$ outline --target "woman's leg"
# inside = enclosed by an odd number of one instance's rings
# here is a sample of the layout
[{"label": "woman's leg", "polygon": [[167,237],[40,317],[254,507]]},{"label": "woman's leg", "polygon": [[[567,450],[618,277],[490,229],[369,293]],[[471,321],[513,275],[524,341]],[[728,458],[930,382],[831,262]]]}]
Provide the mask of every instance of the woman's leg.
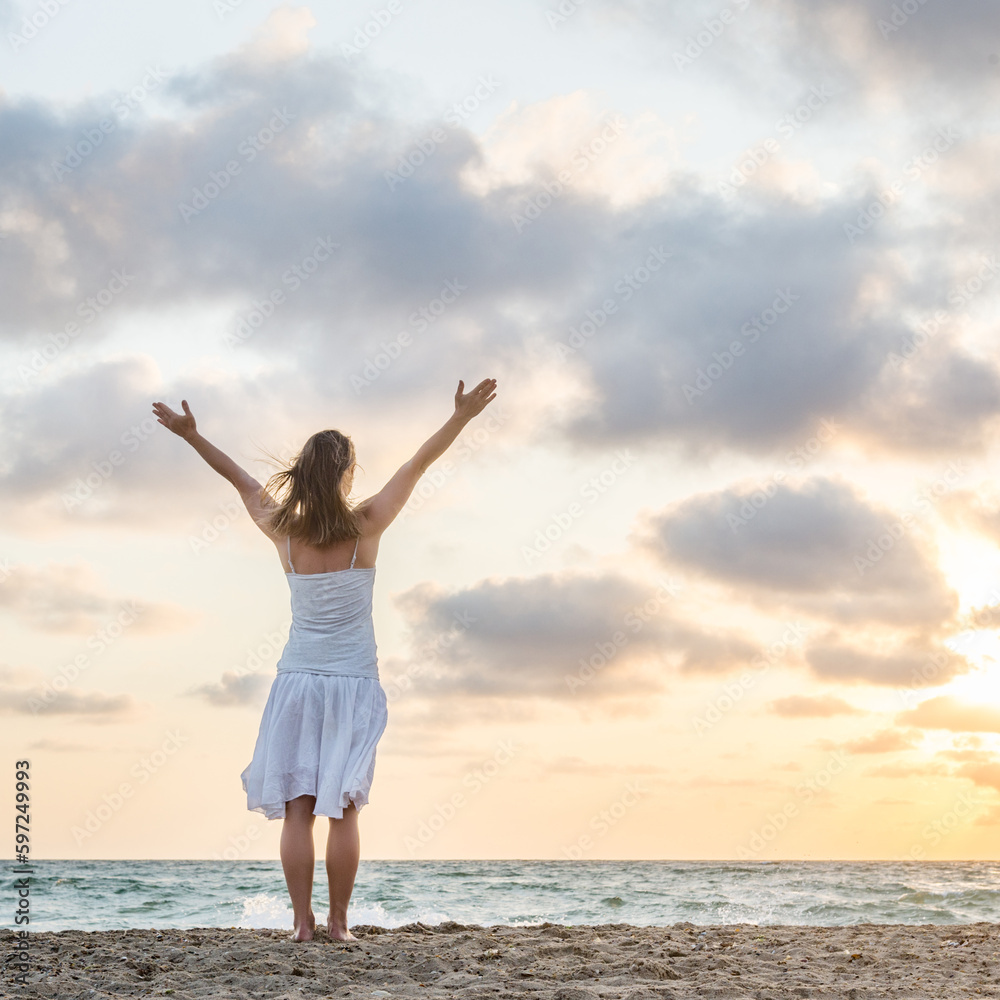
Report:
[{"label": "woman's leg", "polygon": [[354,940],[348,929],[347,911],[354,884],[360,856],[360,843],[357,811],[353,803],[343,810],[343,819],[331,818],[326,851],[326,865],[329,883],[330,907],[328,918],[328,931],[331,937],[340,940]]},{"label": "woman's leg", "polygon": [[292,901],[294,929],[292,939],[296,941],[309,941],[314,937],[315,921],[311,906],[311,899],[315,858],[313,838],[313,826],[315,818],[312,812],[316,801],[314,796],[303,795],[287,802],[280,842],[280,855],[288,889]]}]

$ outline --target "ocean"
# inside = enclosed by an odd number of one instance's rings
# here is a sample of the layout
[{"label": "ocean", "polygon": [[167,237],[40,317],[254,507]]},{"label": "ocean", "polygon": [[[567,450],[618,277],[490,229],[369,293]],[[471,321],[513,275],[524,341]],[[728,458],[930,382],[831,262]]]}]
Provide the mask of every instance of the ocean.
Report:
[{"label": "ocean", "polygon": [[[412,922],[523,925],[540,923],[665,925],[687,921],[696,924],[779,924],[842,925],[862,923],[941,924],[1000,920],[1000,862],[907,862],[485,861],[362,861],[352,899],[350,923],[395,927]],[[35,862],[31,896],[31,930],[218,927],[291,928],[291,914],[279,861],[39,861]],[[325,869],[317,862],[313,907],[318,917],[326,911],[327,898]]]}]

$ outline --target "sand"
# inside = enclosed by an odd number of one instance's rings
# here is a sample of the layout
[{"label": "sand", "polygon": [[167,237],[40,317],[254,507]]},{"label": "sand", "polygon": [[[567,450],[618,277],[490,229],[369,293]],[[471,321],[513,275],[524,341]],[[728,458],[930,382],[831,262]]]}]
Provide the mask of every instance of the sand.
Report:
[{"label": "sand", "polygon": [[306,944],[291,943],[284,930],[210,929],[35,933],[30,936],[32,970],[26,987],[13,984],[8,963],[14,935],[0,931],[5,964],[2,982],[4,997],[98,1000],[105,997],[241,998],[372,997],[536,998],[540,1000],[588,1000],[592,998],[800,998],[955,998],[1000,996],[997,959],[1000,948],[1000,924],[822,927],[733,925],[706,927],[684,924],[659,928],[638,928],[623,924],[567,927],[551,924],[525,928],[465,926],[449,923],[436,926],[413,924],[390,930],[371,926],[353,928],[357,943],[334,943],[324,935]]}]

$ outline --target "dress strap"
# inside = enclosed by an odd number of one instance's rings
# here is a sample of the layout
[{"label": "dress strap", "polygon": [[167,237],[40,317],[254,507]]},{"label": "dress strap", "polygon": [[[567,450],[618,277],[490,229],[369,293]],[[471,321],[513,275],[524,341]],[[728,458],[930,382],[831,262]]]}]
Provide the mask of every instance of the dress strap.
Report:
[{"label": "dress strap", "polygon": [[356,541],[354,552],[350,565],[350,568],[354,569],[354,565],[356,557],[359,538]]},{"label": "dress strap", "polygon": [[292,564],[290,552],[290,535],[287,538],[287,544],[288,562],[290,567],[293,574],[295,573],[293,564]]}]

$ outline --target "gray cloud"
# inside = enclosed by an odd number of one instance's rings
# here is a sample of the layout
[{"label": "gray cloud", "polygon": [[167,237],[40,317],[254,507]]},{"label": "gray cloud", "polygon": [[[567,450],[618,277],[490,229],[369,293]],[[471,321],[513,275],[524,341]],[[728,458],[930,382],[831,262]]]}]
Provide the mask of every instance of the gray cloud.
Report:
[{"label": "gray cloud", "polygon": [[[940,683],[971,668],[967,660],[941,644],[946,633],[957,627],[958,598],[945,581],[934,554],[920,538],[912,511],[904,524],[898,514],[870,505],[846,482],[814,477],[798,485],[770,483],[769,494],[738,488],[693,497],[649,518],[638,540],[668,567],[688,569],[728,588],[732,596],[771,611],[787,610],[825,620],[830,627],[807,644],[803,656],[814,674],[824,679],[911,687],[923,684],[929,668]],[[867,630],[868,645],[859,644],[859,630]]]},{"label": "gray cloud", "polygon": [[771,0],[770,9],[792,29],[782,40],[787,42],[786,57],[802,65],[801,54],[846,78],[873,89],[889,85],[929,94],[938,91],[996,90],[999,80],[992,57],[997,55],[996,39],[1000,33],[1000,10],[988,0],[954,0],[946,5],[927,0],[909,4],[893,0],[818,0]]},{"label": "gray cloud", "polygon": [[86,565],[48,565],[41,567],[16,564],[10,567],[10,577],[0,588],[0,609],[6,609],[32,628],[55,633],[102,634],[100,630],[111,628],[115,638],[127,631],[141,633],[171,631],[189,624],[197,616],[175,605],[164,603],[147,603],[110,595],[92,570]]},{"label": "gray cloud", "polygon": [[[570,191],[520,235],[510,219],[540,192],[545,173],[477,195],[462,182],[462,172],[484,156],[475,136],[456,128],[407,182],[390,192],[384,178],[421,130],[392,120],[371,98],[371,80],[349,74],[341,60],[321,54],[261,62],[242,50],[198,72],[177,76],[163,86],[178,106],[178,119],[132,117],[119,124],[74,170],[55,180],[52,165],[108,112],[98,99],[58,112],[35,101],[0,104],[0,126],[10,138],[0,153],[0,188],[20,208],[0,245],[0,292],[7,305],[0,330],[24,343],[26,364],[71,320],[79,325],[67,351],[98,339],[137,311],[164,308],[182,301],[212,307],[241,301],[216,346],[295,359],[300,386],[350,392],[349,378],[381,339],[389,339],[451,279],[466,286],[460,297],[370,389],[374,398],[415,394],[457,343],[470,364],[501,361],[513,371],[528,371],[527,338],[541,338],[554,351],[609,295],[618,301],[616,316],[574,355],[575,370],[597,395],[589,413],[562,421],[562,430],[578,446],[677,440],[694,449],[730,447],[762,454],[803,443],[826,416],[874,446],[936,450],[981,448],[983,427],[1000,413],[1000,380],[990,362],[971,357],[943,335],[936,351],[887,376],[888,356],[910,332],[899,316],[929,309],[945,299],[948,275],[938,260],[936,280],[904,280],[898,264],[901,240],[919,250],[945,241],[945,232],[906,235],[885,224],[852,248],[842,230],[873,192],[841,193],[813,205],[777,191],[750,193],[735,206],[706,191],[702,179],[679,170],[667,193],[633,209],[612,210],[603,198]],[[245,344],[225,347],[223,338],[275,289],[285,298]],[[339,242],[340,250],[294,290],[284,280],[323,237]],[[674,256],[628,300],[615,288],[660,246]],[[684,392],[739,340],[747,350],[696,398]],[[101,294],[117,268],[133,277],[90,324],[85,299]],[[741,332],[783,293],[795,297],[789,309],[756,335]],[[250,159],[242,145],[285,111],[293,119]],[[512,297],[529,304],[536,318],[518,328],[500,309]],[[224,183],[211,179],[232,162],[241,168]],[[179,205],[205,204],[185,221]],[[872,302],[876,285],[892,302]]]},{"label": "gray cloud", "polygon": [[[50,521],[114,528],[169,524],[198,536],[206,523],[223,514],[232,523],[248,517],[235,490],[213,473],[188,445],[157,423],[151,412],[153,400],[165,398],[178,409],[180,392],[190,399],[200,430],[258,477],[272,470],[256,464],[266,449],[284,453],[301,446],[307,434],[292,418],[282,419],[286,400],[304,396],[294,374],[219,380],[187,377],[178,391],[164,393],[161,376],[149,356],[113,356],[30,387],[26,392],[0,396],[0,423],[6,430],[0,442],[0,506],[8,523],[30,526]],[[226,430],[238,418],[241,431],[236,439]]]},{"label": "gray cloud", "polygon": [[197,687],[188,693],[201,698],[210,704],[221,707],[253,705],[257,705],[266,693],[273,677],[269,675],[254,673],[239,673],[235,671],[225,671],[219,681]]},{"label": "gray cloud", "polygon": [[[420,672],[419,689],[483,695],[515,695],[578,698],[634,694],[637,688],[658,689],[663,682],[635,669],[646,662],[687,672],[727,672],[750,659],[757,649],[735,632],[702,628],[678,619],[672,612],[667,591],[612,575],[600,576],[544,575],[527,579],[487,580],[450,594],[430,584],[420,584],[395,599],[411,628],[412,666]],[[642,611],[651,598],[661,604],[654,613]]]},{"label": "gray cloud", "polygon": [[805,655],[808,665],[817,676],[829,681],[860,682],[896,686],[909,689],[923,685],[928,676],[933,677],[935,683],[943,683],[971,669],[971,665],[965,657],[958,655],[929,636],[910,637],[887,651],[858,648],[834,634],[813,643],[807,650]]},{"label": "gray cloud", "polygon": [[[735,92],[745,97],[773,93],[780,83],[830,81],[848,96],[877,107],[891,97],[899,102],[918,93],[923,102],[944,103],[973,91],[995,91],[998,83],[997,62],[1000,13],[989,0],[957,0],[946,5],[929,0],[770,0],[735,0],[729,4],[660,2],[656,0],[603,0],[602,8],[666,37],[671,52],[664,62],[666,72],[677,73],[674,52],[689,56],[681,71],[730,78]],[[726,22],[720,19],[722,10],[730,11]]]},{"label": "gray cloud", "polygon": [[38,716],[68,715],[81,717],[93,723],[106,723],[126,721],[135,717],[141,705],[131,694],[108,694],[101,692],[68,690],[58,691],[39,686],[27,687],[0,682],[0,712],[23,715]]},{"label": "gray cloud", "polygon": [[[877,623],[939,629],[954,617],[959,603],[930,556],[904,527],[883,554],[876,541],[900,519],[893,511],[879,509],[865,502],[851,486],[839,481],[815,477],[798,486],[770,483],[770,498],[749,489],[736,488],[692,497],[651,518],[643,543],[667,565],[683,567],[730,586],[751,599],[770,606],[785,606],[841,623]],[[874,543],[879,559],[874,561],[868,552]]]}]

